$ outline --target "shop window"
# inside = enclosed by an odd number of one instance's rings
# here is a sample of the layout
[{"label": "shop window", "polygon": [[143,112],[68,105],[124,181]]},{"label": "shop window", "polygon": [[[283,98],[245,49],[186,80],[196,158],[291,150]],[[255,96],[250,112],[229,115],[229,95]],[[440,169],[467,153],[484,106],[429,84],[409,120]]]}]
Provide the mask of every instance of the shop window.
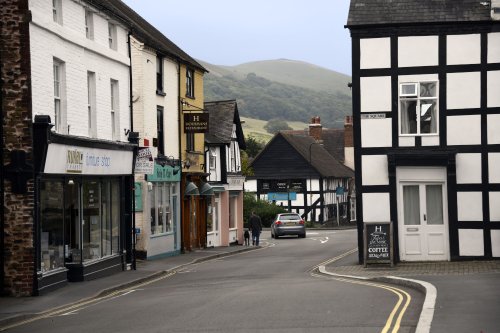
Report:
[{"label": "shop window", "polygon": [[83,243],[83,260],[99,259],[102,255],[101,238],[102,237],[101,232],[101,211],[100,207],[101,193],[100,183],[97,181],[85,181],[83,184],[83,198],[82,207],[83,211],[82,215]]},{"label": "shop window", "polygon": [[151,215],[150,217],[151,221],[151,234],[155,235],[167,233],[172,231],[172,204],[171,199],[172,197],[170,192],[171,186],[169,183],[154,183],[152,188],[151,195],[151,211],[150,209]]},{"label": "shop window", "polygon": [[431,82],[405,83],[401,83],[399,91],[400,107],[400,135],[414,135],[438,134],[438,84],[436,80]]},{"label": "shop window", "polygon": [[64,245],[64,210],[61,204],[63,201],[63,183],[59,181],[47,181],[41,183],[40,202],[40,224],[41,228],[40,237],[40,253],[41,257],[39,263],[39,270],[44,272],[64,267],[65,248]]}]

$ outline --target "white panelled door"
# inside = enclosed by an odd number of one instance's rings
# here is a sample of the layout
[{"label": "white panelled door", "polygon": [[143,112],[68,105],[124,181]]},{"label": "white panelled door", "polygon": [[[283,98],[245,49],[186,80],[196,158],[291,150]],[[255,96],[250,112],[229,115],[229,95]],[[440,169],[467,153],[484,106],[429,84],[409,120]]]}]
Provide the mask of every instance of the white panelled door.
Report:
[{"label": "white panelled door", "polygon": [[447,199],[445,182],[400,181],[398,184],[398,209],[399,221],[398,226],[400,259],[403,261],[442,261],[449,260],[449,243],[447,209]]}]

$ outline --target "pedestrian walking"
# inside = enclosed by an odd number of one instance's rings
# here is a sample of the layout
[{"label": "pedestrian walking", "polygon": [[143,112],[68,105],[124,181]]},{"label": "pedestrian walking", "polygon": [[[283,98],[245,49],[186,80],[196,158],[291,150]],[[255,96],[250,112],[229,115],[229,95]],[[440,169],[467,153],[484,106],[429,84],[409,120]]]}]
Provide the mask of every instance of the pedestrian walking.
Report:
[{"label": "pedestrian walking", "polygon": [[249,227],[252,233],[252,245],[257,246],[259,246],[259,242],[260,234],[262,230],[262,225],[261,218],[252,211],[251,216],[249,220]]}]

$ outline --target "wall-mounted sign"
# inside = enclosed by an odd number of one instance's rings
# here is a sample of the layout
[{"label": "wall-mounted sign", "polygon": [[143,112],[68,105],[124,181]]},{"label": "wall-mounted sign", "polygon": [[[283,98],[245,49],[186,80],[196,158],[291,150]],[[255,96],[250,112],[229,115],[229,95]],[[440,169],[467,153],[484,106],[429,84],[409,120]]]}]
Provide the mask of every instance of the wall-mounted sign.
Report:
[{"label": "wall-mounted sign", "polygon": [[292,201],[296,200],[297,196],[295,192],[281,193],[283,192],[270,192],[266,195],[268,195],[268,200],[271,201],[285,201],[289,200]]},{"label": "wall-mounted sign", "polygon": [[244,183],[245,181],[245,177],[243,176],[234,176],[228,175],[227,178],[228,186],[228,190],[238,191],[243,190]]},{"label": "wall-mounted sign", "polygon": [[153,173],[154,167],[154,163],[151,150],[152,149],[145,147],[141,148],[139,148],[138,153],[136,158],[135,169],[135,173],[138,174],[149,174]]},{"label": "wall-mounted sign", "polygon": [[386,114],[384,113],[371,113],[367,114],[361,114],[361,119],[386,119]]},{"label": "wall-mounted sign", "polygon": [[287,180],[262,180],[258,182],[259,190],[262,193],[266,193],[270,191],[273,192],[291,192],[302,193],[305,191],[306,185],[305,180],[298,179],[298,180],[292,179],[294,180],[285,179]]},{"label": "wall-mounted sign", "polygon": [[162,166],[158,164],[154,164],[154,169],[151,173],[146,175],[147,182],[180,182],[181,178],[180,166],[172,167],[168,165]]},{"label": "wall-mounted sign", "polygon": [[365,224],[364,233],[365,245],[364,262],[365,266],[371,263],[388,263],[393,265],[393,257],[392,234],[392,222],[370,222]]},{"label": "wall-mounted sign", "polygon": [[133,152],[125,150],[115,150],[92,148],[52,143],[48,147],[44,169],[44,173],[53,174],[74,174],[76,173],[84,175],[121,175],[132,174],[133,156]]},{"label": "wall-mounted sign", "polygon": [[204,133],[208,132],[209,126],[209,114],[206,112],[202,113],[184,113],[184,133]]}]

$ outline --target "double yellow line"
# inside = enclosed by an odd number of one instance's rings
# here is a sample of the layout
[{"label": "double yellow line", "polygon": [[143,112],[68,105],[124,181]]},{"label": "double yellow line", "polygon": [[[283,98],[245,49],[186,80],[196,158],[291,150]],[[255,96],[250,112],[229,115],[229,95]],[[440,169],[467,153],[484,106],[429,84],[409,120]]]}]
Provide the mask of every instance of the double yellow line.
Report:
[{"label": "double yellow line", "polygon": [[327,278],[338,281],[354,284],[368,286],[383,289],[393,293],[398,297],[398,299],[387,320],[381,332],[382,333],[386,333],[390,331],[392,333],[397,333],[400,328],[402,319],[411,301],[411,296],[405,291],[399,288],[378,283],[372,282],[368,282],[366,278],[353,277],[348,277],[332,274],[327,275],[315,273],[318,268],[337,261],[357,251],[357,248],[349,251],[315,266],[309,270],[311,275],[316,277]]}]

